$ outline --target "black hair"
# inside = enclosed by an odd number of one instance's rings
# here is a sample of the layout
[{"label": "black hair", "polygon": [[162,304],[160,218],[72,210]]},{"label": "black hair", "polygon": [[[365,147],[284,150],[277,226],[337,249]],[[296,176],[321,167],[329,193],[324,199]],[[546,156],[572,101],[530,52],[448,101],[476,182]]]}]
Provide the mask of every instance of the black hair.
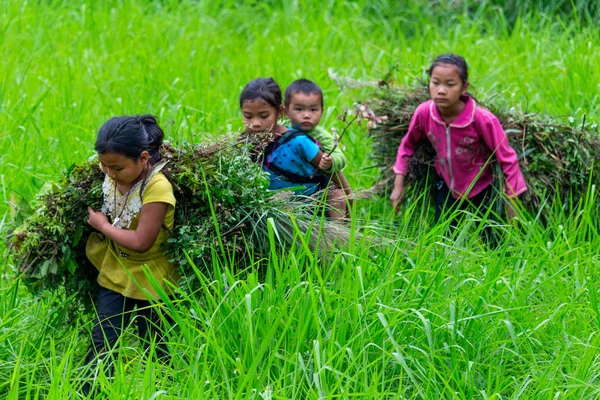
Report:
[{"label": "black hair", "polygon": [[468,67],[465,59],[461,56],[450,53],[439,55],[435,60],[434,60],[427,72],[430,78],[434,68],[437,66],[444,64],[450,64],[456,66],[458,69],[459,75],[464,85],[468,80]]},{"label": "black hair", "polygon": [[282,102],[282,95],[280,87],[273,78],[269,77],[270,78],[257,78],[247,83],[241,93],[239,98],[240,108],[242,107],[244,102],[261,99],[274,108],[279,114]]},{"label": "black hair", "polygon": [[290,104],[292,95],[296,93],[300,93],[308,95],[313,94],[319,94],[321,101],[321,107],[324,108],[324,104],[323,93],[321,89],[315,82],[305,79],[298,79],[290,84],[285,91],[285,105],[287,108]]},{"label": "black hair", "polygon": [[114,117],[105,122],[99,130],[95,145],[95,149],[99,154],[108,153],[114,153],[121,154],[134,160],[138,159],[143,151],[148,151],[150,158],[150,162],[153,166],[162,159],[160,149],[163,143],[164,134],[157,122],[155,117],[151,115],[136,115],[134,116],[124,116]]}]

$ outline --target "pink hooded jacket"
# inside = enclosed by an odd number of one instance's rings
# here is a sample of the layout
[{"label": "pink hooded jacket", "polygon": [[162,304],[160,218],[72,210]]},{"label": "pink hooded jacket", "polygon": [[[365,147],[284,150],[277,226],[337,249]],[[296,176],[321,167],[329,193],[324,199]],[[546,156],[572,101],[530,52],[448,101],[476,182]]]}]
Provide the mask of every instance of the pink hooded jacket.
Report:
[{"label": "pink hooded jacket", "polygon": [[470,96],[461,98],[465,103],[464,109],[451,124],[447,125],[443,120],[434,102],[430,100],[418,106],[411,120],[408,131],[402,140],[398,150],[397,157],[393,170],[397,174],[407,174],[409,159],[414,153],[414,145],[420,140],[426,137],[431,143],[437,154],[435,165],[436,171],[445,181],[454,197],[459,199],[467,193],[467,198],[471,198],[479,193],[492,183],[493,177],[489,162],[490,156],[494,155],[506,176],[506,192],[511,198],[528,190],[519,167],[516,152],[508,143],[508,139],[497,117],[487,110],[477,106],[476,102]]}]

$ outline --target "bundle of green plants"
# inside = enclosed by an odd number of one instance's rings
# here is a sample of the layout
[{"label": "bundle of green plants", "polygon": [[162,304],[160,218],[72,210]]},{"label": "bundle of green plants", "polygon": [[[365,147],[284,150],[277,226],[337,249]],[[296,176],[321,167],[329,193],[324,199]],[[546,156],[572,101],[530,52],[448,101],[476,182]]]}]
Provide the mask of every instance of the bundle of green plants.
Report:
[{"label": "bundle of green plants", "polygon": [[[508,137],[510,144],[515,150],[519,158],[519,164],[529,190],[521,196],[523,207],[536,214],[542,202],[560,199],[562,204],[569,206],[584,198],[590,184],[600,184],[600,173],[595,172],[600,165],[600,136],[595,123],[586,128],[584,119],[579,127],[574,126],[574,120],[566,122],[558,118],[540,114],[519,112],[512,109],[508,110],[497,107],[492,104],[479,104],[489,109],[498,117]],[[371,156],[380,172],[381,180],[386,182],[386,193],[392,190],[394,174],[391,168],[395,162],[399,144],[407,132],[411,117],[419,104],[430,99],[425,85],[420,84],[413,87],[390,85],[385,86],[369,102],[371,109],[378,115],[384,115],[388,118],[369,130],[369,135],[372,145]],[[431,175],[435,158],[435,152],[429,141],[423,140],[415,147],[415,154],[411,160],[407,178],[413,192],[420,193],[430,191]],[[505,178],[498,166],[494,163],[494,169],[497,182],[501,182]],[[500,184],[495,187],[504,187]]]},{"label": "bundle of green plants", "polygon": [[[197,274],[191,269],[208,264],[213,256],[221,257],[240,268],[270,253],[269,235],[276,239],[278,249],[286,249],[299,244],[318,252],[333,245],[327,238],[343,239],[349,231],[345,226],[328,221],[323,223],[313,211],[313,203],[268,190],[269,178],[262,168],[251,160],[249,144],[232,136],[206,145],[185,145],[178,149],[166,145],[163,154],[168,161],[167,170],[172,180],[177,200],[175,226],[165,250],[180,269],[182,289],[191,292],[198,288]],[[80,309],[91,310],[96,272],[85,256],[86,240],[92,229],[87,223],[87,206],[99,210],[102,203],[102,184],[104,177],[95,159],[84,164],[71,166],[60,180],[46,185],[30,206],[17,209],[8,238],[8,247],[13,265],[28,289],[41,296],[48,291],[60,291],[62,299],[68,298],[71,310]],[[322,233],[334,230],[330,235]]]}]

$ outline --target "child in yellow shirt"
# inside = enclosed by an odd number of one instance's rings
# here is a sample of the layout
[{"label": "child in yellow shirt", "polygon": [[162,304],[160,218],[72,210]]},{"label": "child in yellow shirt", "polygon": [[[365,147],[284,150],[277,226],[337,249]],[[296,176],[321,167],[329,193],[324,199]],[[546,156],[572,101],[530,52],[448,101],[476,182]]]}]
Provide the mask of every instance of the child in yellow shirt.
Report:
[{"label": "child in yellow shirt", "polygon": [[[147,347],[152,336],[157,341],[156,352],[159,358],[169,358],[159,329],[160,321],[156,312],[149,300],[158,300],[157,292],[148,279],[150,273],[168,292],[170,284],[175,284],[179,278],[174,266],[160,247],[167,239],[174,224],[175,198],[172,185],[162,171],[164,164],[160,152],[164,135],[155,118],[149,115],[112,117],[99,130],[95,146],[102,169],[106,176],[103,186],[104,204],[99,212],[88,207],[88,223],[99,232],[90,234],[86,246],[86,255],[99,272],[97,280],[100,286],[97,303],[97,319],[92,331],[92,344],[85,363],[91,363],[97,357],[112,349],[131,318],[133,309],[137,307],[137,325],[140,337],[146,340]],[[87,382],[82,391],[87,394],[92,384]],[[106,373],[110,375],[113,369],[109,361]]]}]

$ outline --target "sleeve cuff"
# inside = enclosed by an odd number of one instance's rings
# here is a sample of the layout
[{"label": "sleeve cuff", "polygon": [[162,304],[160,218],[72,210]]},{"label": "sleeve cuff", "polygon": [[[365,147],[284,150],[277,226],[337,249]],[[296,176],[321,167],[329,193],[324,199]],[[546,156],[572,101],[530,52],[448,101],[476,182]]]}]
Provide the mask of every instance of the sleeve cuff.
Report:
[{"label": "sleeve cuff", "polygon": [[506,190],[507,195],[511,198],[515,198],[528,190],[527,187],[522,187],[519,191],[513,192],[512,190],[509,192],[510,187],[507,187]]},{"label": "sleeve cuff", "polygon": [[407,171],[404,171],[399,168],[395,166],[392,169],[393,172],[397,175],[406,175],[407,173]]}]

